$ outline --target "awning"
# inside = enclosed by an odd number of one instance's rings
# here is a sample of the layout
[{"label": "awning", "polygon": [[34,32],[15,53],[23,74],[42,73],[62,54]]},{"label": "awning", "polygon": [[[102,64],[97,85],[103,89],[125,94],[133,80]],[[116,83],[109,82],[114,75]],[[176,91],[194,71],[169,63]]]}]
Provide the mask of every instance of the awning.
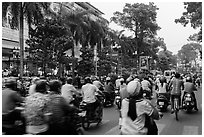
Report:
[{"label": "awning", "polygon": [[6,48],[13,49],[15,46],[15,48],[19,47],[19,45],[18,41],[11,41],[3,39],[2,40],[2,48]]},{"label": "awning", "polygon": [[14,53],[12,53],[12,49],[7,48],[3,48],[2,46],[2,56],[10,56]]}]

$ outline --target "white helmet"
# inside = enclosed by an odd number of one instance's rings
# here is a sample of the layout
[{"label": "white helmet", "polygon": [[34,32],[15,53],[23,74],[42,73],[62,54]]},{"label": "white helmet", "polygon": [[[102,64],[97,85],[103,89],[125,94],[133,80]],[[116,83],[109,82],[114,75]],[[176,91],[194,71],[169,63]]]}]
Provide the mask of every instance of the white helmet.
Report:
[{"label": "white helmet", "polygon": [[141,88],[141,84],[137,81],[130,81],[127,86],[127,92],[130,93],[128,94],[132,96],[140,94],[139,93]]},{"label": "white helmet", "polygon": [[107,76],[106,81],[110,81],[111,79],[112,78],[108,77]]}]

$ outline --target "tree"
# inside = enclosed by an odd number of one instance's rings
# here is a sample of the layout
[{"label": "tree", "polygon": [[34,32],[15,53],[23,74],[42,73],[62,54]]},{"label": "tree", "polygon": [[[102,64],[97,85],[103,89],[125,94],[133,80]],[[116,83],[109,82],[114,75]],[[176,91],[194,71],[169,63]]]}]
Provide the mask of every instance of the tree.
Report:
[{"label": "tree", "polygon": [[81,50],[82,54],[79,56],[83,59],[77,63],[79,63],[76,69],[77,69],[78,74],[81,76],[88,76],[94,74],[94,68],[93,59],[94,55],[93,53],[93,49],[88,48],[86,47],[82,47]]},{"label": "tree", "polygon": [[114,17],[111,18],[111,21],[113,21],[117,24],[129,30],[134,33],[134,37],[136,50],[138,55],[143,52],[143,50],[147,48],[148,47],[144,47],[149,44],[144,44],[144,38],[148,38],[146,37],[152,38],[155,34],[156,36],[156,31],[160,29],[156,22],[156,14],[157,16],[156,10],[158,10],[158,8],[154,5],[155,4],[151,2],[147,5],[142,3],[128,4],[127,2],[123,9],[123,13],[119,12],[118,11],[114,13]]},{"label": "tree", "polygon": [[195,39],[199,42],[202,42],[202,2],[184,2],[184,7],[186,10],[183,14],[179,19],[175,19],[176,24],[177,23],[181,23],[184,27],[188,24],[190,23],[191,25],[191,27],[195,28],[193,29],[200,28],[200,30],[197,35],[190,36],[190,39],[194,39],[194,41],[196,36],[197,38]]},{"label": "tree", "polygon": [[107,49],[106,48],[102,49],[100,52],[99,50],[98,57],[98,63],[97,61],[98,70],[97,68],[99,76],[107,76],[110,72],[111,74],[112,66],[113,66],[111,60],[110,56],[107,55],[108,53]]},{"label": "tree", "polygon": [[64,27],[59,18],[56,18],[52,19],[47,19],[42,23],[38,24],[34,30],[30,31],[30,37],[26,42],[29,46],[29,53],[32,55],[31,58],[33,61],[37,62],[37,64],[43,67],[44,76],[45,75],[46,75],[45,69],[46,67],[50,68],[54,68],[58,67],[59,69],[59,76],[62,76],[62,69],[61,65],[66,63],[65,62],[65,51],[69,50],[73,46],[73,42],[72,35],[68,28]]},{"label": "tree", "polygon": [[188,43],[190,44],[186,44],[182,46],[181,50],[178,51],[178,56],[180,60],[185,66],[186,68],[187,64],[191,64],[192,67],[194,65],[192,65],[194,61],[195,66],[197,64],[197,60],[199,56],[198,56],[200,52],[198,51],[201,51],[201,45],[197,43]]},{"label": "tree", "polygon": [[63,23],[68,27],[69,27],[72,34],[73,40],[72,55],[73,60],[72,61],[72,76],[74,80],[75,74],[76,64],[74,48],[79,43],[85,43],[86,39],[86,34],[89,29],[90,24],[89,23],[89,19],[88,17],[92,11],[83,11],[79,9],[74,10],[76,11],[71,11],[62,13],[61,16],[63,19]]},{"label": "tree", "polygon": [[15,29],[19,29],[19,36],[20,54],[20,74],[21,78],[23,75],[23,71],[24,65],[23,67],[24,53],[24,41],[23,32],[24,26],[23,22],[25,18],[26,20],[30,31],[32,25],[33,25],[37,24],[43,20],[45,14],[51,12],[48,12],[50,3],[46,2],[37,2],[39,3],[33,2],[3,2],[2,5],[2,18],[6,18],[6,13],[9,11],[11,14],[12,15],[11,28]]}]

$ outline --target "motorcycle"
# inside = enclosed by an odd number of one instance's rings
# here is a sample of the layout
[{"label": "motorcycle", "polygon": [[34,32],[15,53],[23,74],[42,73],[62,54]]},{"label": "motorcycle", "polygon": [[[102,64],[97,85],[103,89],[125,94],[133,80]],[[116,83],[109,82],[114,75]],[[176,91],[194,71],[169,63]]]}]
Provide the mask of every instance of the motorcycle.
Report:
[{"label": "motorcycle", "polygon": [[152,99],[151,96],[151,92],[146,90],[143,90],[143,95],[142,95],[144,99],[152,100],[150,99]]},{"label": "motorcycle", "polygon": [[160,93],[158,94],[157,103],[157,108],[161,110],[162,111],[166,111],[169,104],[169,99],[167,98],[167,94],[165,93]]},{"label": "motorcycle", "polygon": [[183,105],[183,109],[188,112],[192,111],[192,110],[195,106],[194,100],[193,96],[189,93],[186,93],[184,96]]},{"label": "motorcycle", "polygon": [[109,93],[104,91],[103,93],[104,95],[104,102],[103,100],[104,104],[103,102],[104,107],[109,106],[113,106],[115,99],[115,92]]},{"label": "motorcycle", "polygon": [[121,102],[122,100],[121,99],[119,90],[116,90],[115,93],[115,103],[119,110],[120,108],[121,110]]},{"label": "motorcycle", "polygon": [[16,107],[14,111],[7,113],[2,113],[2,134],[9,135],[22,135],[26,133],[25,119],[21,113],[23,111],[23,107]]},{"label": "motorcycle", "polygon": [[91,123],[97,123],[98,126],[102,120],[103,116],[103,96],[101,95],[97,95],[97,98],[99,102],[99,106],[96,106],[98,107],[94,110],[96,111],[93,111],[93,106],[87,103],[82,101],[83,102],[81,102],[79,107],[82,111],[79,115],[81,116],[82,122],[82,127],[86,130],[88,129]]}]

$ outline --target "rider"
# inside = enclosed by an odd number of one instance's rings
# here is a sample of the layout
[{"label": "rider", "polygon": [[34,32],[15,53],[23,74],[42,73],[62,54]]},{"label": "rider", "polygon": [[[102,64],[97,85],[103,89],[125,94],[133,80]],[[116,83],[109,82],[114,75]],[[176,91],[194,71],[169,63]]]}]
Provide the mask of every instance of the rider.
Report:
[{"label": "rider", "polygon": [[107,77],[106,80],[105,88],[104,91],[109,94],[106,94],[109,96],[106,98],[110,99],[114,98],[114,92],[115,94],[114,90],[114,86],[112,82],[111,83],[111,78],[109,77]]},{"label": "rider", "polygon": [[49,127],[49,133],[52,135],[59,135],[76,134],[76,131],[74,130],[74,126],[69,124],[69,118],[71,119],[69,116],[73,114],[74,113],[78,112],[78,109],[74,108],[76,107],[71,107],[66,101],[60,94],[61,93],[61,89],[62,83],[58,80],[51,80],[49,83],[49,88],[50,91],[48,96],[50,101],[48,103],[48,111],[52,114],[50,118]]},{"label": "rider", "polygon": [[147,80],[149,79],[146,75],[143,80],[141,82],[141,86],[143,90],[144,91],[148,91],[150,97],[151,95],[151,83]]},{"label": "rider", "polygon": [[94,82],[93,80],[93,85],[95,85],[100,91],[104,91],[103,90],[104,85],[100,82],[98,77],[95,77]]},{"label": "rider", "polygon": [[[122,100],[121,115],[122,120],[121,121],[121,134],[124,135],[144,135],[148,134],[148,130],[145,124],[146,116],[146,115],[153,118],[154,119],[159,119],[159,113],[156,108],[152,105],[150,101],[145,99],[142,99],[141,85],[139,82],[135,81],[132,81],[128,83],[127,88],[127,92],[129,93],[129,97]],[[155,132],[157,132],[156,129]]]},{"label": "rider", "polygon": [[[19,95],[16,90],[17,88],[17,83],[15,79],[16,78],[7,78],[5,82],[5,89],[2,90],[2,126],[9,124],[10,125],[14,125],[15,120],[23,120],[23,122],[24,126],[25,124],[25,119],[24,121],[21,114],[21,111],[14,109],[19,105],[17,104],[23,103],[24,99],[24,98]],[[14,129],[7,131],[7,134],[13,134],[15,133]]]},{"label": "rider", "polygon": [[194,108],[197,112],[198,111],[196,97],[195,98],[195,93],[192,91],[197,91],[196,86],[193,84],[192,79],[191,77],[187,77],[186,80],[186,82],[184,84],[184,93],[182,99],[182,101],[184,101],[184,97],[186,93],[189,93],[193,96],[194,100],[193,98],[195,106]]},{"label": "rider", "polygon": [[166,78],[163,76],[162,75],[159,79],[159,83],[157,83],[158,89],[157,96],[158,98],[159,94],[165,94],[165,95],[169,100],[169,95],[167,94],[168,92],[168,86]]},{"label": "rider", "polygon": [[184,89],[184,85],[183,81],[180,77],[180,74],[178,73],[176,73],[174,79],[173,77],[169,84],[169,88],[170,87],[172,86],[172,90],[170,90],[171,98],[171,113],[174,113],[174,98],[177,97],[178,97],[179,101],[179,106],[181,106],[181,90]]},{"label": "rider", "polygon": [[32,79],[32,83],[29,88],[29,91],[28,92],[30,96],[32,94],[35,93],[36,83],[39,79],[40,78],[36,77]]},{"label": "rider", "polygon": [[120,81],[122,77],[120,76],[119,75],[115,82],[116,87],[115,85],[116,89],[118,89],[119,90],[121,82],[120,84]]},{"label": "rider", "polygon": [[67,80],[67,84],[66,82],[63,86],[62,84],[61,92],[62,98],[63,96],[69,105],[70,103],[73,99],[73,96],[74,94],[77,95],[79,94],[76,89],[72,84],[72,77],[68,77]]},{"label": "rider", "polygon": [[85,85],[82,86],[81,90],[83,98],[83,101],[90,104],[92,107],[93,105],[93,112],[94,112],[96,108],[100,105],[100,102],[97,100],[96,95],[99,91],[100,94],[100,91],[96,86],[92,84],[90,77],[86,77],[85,80]]}]

